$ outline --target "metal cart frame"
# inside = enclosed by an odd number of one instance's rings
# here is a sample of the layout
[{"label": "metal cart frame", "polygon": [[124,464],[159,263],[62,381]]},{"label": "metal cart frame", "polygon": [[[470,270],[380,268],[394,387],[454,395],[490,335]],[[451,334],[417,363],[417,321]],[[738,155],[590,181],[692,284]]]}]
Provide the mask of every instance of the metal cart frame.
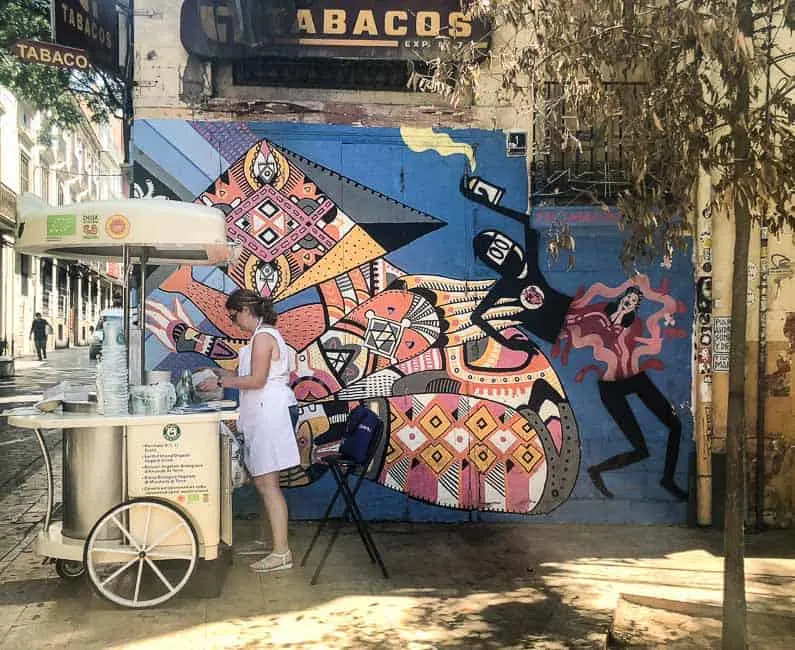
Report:
[{"label": "metal cart frame", "polygon": [[[55,561],[57,574],[66,580],[86,576],[98,594],[120,606],[134,608],[153,607],[168,601],[182,590],[196,570],[199,560],[215,560],[219,555],[222,545],[232,546],[231,471],[231,451],[228,439],[219,432],[219,421],[236,419],[237,412],[220,411],[166,416],[34,415],[9,415],[9,425],[33,430],[44,460],[47,485],[46,509],[43,526],[34,543],[35,553]],[[92,423],[122,427],[121,501],[99,516],[85,538],[64,535],[61,521],[52,521],[55,503],[53,463],[43,435],[45,429],[60,428],[65,430],[90,427]],[[156,476],[170,457],[157,454],[158,448],[188,462],[178,466],[176,477],[159,479],[170,483],[165,487],[153,486],[149,476]],[[206,488],[203,494],[185,496],[180,491],[195,489],[199,483]],[[187,433],[180,443],[180,429]],[[189,472],[179,469],[188,465]]]}]

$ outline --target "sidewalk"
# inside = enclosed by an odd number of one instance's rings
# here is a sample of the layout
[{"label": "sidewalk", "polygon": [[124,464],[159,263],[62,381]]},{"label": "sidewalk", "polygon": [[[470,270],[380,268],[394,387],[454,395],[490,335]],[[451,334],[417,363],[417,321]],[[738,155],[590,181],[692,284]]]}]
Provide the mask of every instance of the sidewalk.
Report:
[{"label": "sidewalk", "polygon": [[[208,649],[216,648],[604,648],[612,625],[613,647],[716,647],[721,627],[709,605],[718,606],[721,595],[720,533],[675,527],[542,525],[544,524],[375,524],[372,529],[392,577],[386,581],[369,561],[353,529],[345,527],[315,588],[308,583],[323,547],[316,549],[307,567],[261,577],[246,568],[252,557],[238,557],[226,577],[220,598],[193,598],[185,591],[160,608],[141,611],[122,610],[100,599],[84,581],[65,583],[21,541],[18,554],[0,567],[0,647],[17,650],[48,648]],[[791,531],[773,531],[749,539],[747,575],[751,648],[790,648],[795,630],[795,554]],[[292,545],[298,561],[314,530],[312,522],[292,525]],[[235,522],[238,542],[253,538],[259,522]],[[684,613],[669,612],[671,601]]]},{"label": "sidewalk", "polygon": [[[362,648],[366,649],[581,648],[628,647],[709,648],[719,646],[722,579],[722,532],[665,526],[606,526],[547,525],[532,517],[518,523],[474,523],[454,524],[377,523],[371,527],[392,578],[385,580],[371,563],[352,527],[345,526],[316,587],[308,583],[323,550],[323,537],[306,568],[261,576],[247,570],[252,557],[238,557],[226,576],[220,598],[198,598],[192,583],[173,600],[156,609],[139,611],[120,609],[96,596],[87,581],[65,582],[29,548],[44,515],[45,479],[40,469],[0,494],[0,650],[36,650],[40,648],[125,649]],[[795,532],[786,530],[747,536],[746,568],[750,648],[791,648],[795,631]],[[37,388],[63,368],[73,376],[90,371],[84,349],[63,355],[27,372],[26,390]],[[297,563],[314,532],[314,522],[292,523],[291,542]],[[255,538],[261,522],[257,521],[235,521],[236,543]],[[53,452],[54,474],[59,486],[61,453]],[[21,448],[16,431],[4,451]],[[84,362],[81,368],[68,365],[73,361]],[[53,432],[53,446],[61,444]]]}]

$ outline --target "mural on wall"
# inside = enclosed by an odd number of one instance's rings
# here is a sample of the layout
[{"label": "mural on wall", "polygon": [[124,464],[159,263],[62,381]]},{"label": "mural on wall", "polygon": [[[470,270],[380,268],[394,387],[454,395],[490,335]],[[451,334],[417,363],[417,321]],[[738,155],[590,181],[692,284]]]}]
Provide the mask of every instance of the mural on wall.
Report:
[{"label": "mural on wall", "polygon": [[[553,289],[547,282],[539,266],[539,232],[532,227],[530,216],[500,206],[498,202],[504,191],[479,179],[464,183],[465,193],[507,217],[522,222],[525,233],[524,248],[505,234],[494,230],[483,231],[474,238],[474,254],[501,275],[474,312],[471,318],[483,331],[506,347],[534,354],[539,350],[532,341],[523,337],[509,338],[482,317],[496,306],[511,307],[517,311],[512,316],[521,329],[554,344],[553,352],[566,365],[571,347],[592,349],[594,359],[604,365],[589,365],[576,376],[578,382],[592,369],[599,377],[599,395],[604,406],[632,447],[631,451],[621,453],[587,469],[591,480],[605,497],[614,498],[601,477],[602,472],[616,470],[648,458],[649,453],[643,433],[627,401],[628,395],[636,395],[668,430],[668,440],[661,485],[679,499],[686,499],[686,494],[674,481],[681,437],[681,422],[675,410],[645,372],[648,368],[663,369],[659,359],[640,360],[660,353],[664,338],[683,338],[687,332],[676,327],[675,314],[686,310],[685,305],[668,295],[667,281],[658,289],[652,288],[646,275],[638,275],[616,288],[597,283],[572,298]],[[638,316],[640,304],[645,299],[660,305],[645,321],[645,329]]]},{"label": "mural on wall", "polygon": [[[600,475],[650,456],[643,433],[626,399],[635,394],[669,431],[662,486],[677,498],[686,496],[673,481],[682,427],[675,410],[645,371],[664,368],[659,356],[665,340],[685,336],[675,319],[685,306],[670,295],[665,281],[655,287],[644,274],[612,287],[599,282],[570,296],[551,287],[539,267],[539,235],[528,215],[502,206],[505,189],[475,176],[462,175],[460,189],[472,208],[522,224],[523,245],[499,228],[486,229],[471,237],[474,256],[497,274],[496,278],[411,272],[394,261],[395,253],[448,226],[446,222],[267,139],[258,138],[239,124],[189,123],[191,127],[230,162],[195,200],[225,212],[229,238],[240,243],[243,252],[219,279],[184,265],[165,277],[150,298],[147,346],[157,346],[160,368],[206,365],[208,358],[222,367],[235,368],[244,333],[229,320],[223,302],[234,287],[248,287],[272,298],[280,311],[279,326],[299,360],[291,382],[302,407],[297,429],[302,465],[282,475],[285,486],[309,485],[325,474],[324,456],[336,450],[348,411],[363,400],[383,416],[390,435],[369,477],[387,487],[428,503],[458,509],[531,514],[549,513],[569,499],[578,479],[581,451],[580,429],[559,373],[538,344],[547,343],[565,368],[573,350],[588,350],[595,362],[576,373],[578,383],[595,369],[603,407],[633,448],[589,468],[590,478],[605,497],[612,497]],[[474,150],[439,133],[440,148],[411,129],[404,138],[406,149],[466,156],[469,171],[475,171]],[[438,255],[464,256],[471,253],[457,246]],[[641,305],[655,305],[649,315],[640,316]]]}]

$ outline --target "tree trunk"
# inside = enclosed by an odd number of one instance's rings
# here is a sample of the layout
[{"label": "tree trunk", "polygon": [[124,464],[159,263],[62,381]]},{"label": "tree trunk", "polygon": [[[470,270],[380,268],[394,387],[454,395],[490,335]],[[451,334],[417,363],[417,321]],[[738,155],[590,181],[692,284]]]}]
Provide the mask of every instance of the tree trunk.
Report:
[{"label": "tree trunk", "polygon": [[730,356],[729,367],[730,378],[728,410],[728,425],[726,445],[726,494],[724,544],[723,649],[746,649],[746,609],[744,563],[744,516],[746,496],[745,481],[745,363],[747,304],[747,274],[750,231],[750,216],[746,205],[740,205],[741,201],[735,201],[734,211],[735,227]]},{"label": "tree trunk", "polygon": [[[751,216],[747,199],[735,191],[733,199],[735,230],[732,282],[731,335],[729,369],[729,391],[726,460],[727,469],[724,544],[724,575],[722,645],[723,649],[746,650],[746,611],[744,557],[744,518],[746,498],[745,479],[745,384],[748,260],[751,224]],[[734,178],[744,178],[749,170],[750,144],[747,129],[750,100],[750,84],[748,64],[739,56],[736,71],[736,96],[731,118],[735,160]],[[736,11],[740,31],[749,37],[753,34],[752,0],[739,0]]]}]

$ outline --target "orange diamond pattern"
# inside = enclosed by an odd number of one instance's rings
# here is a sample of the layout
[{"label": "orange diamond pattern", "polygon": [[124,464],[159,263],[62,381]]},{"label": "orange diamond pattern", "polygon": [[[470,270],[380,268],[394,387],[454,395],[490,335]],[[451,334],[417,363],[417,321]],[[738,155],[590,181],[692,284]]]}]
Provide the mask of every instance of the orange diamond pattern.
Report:
[{"label": "orange diamond pattern", "polygon": [[537,434],[535,430],[524,417],[520,415],[515,420],[511,426],[511,430],[519,436],[522,440],[528,441],[534,438]]},{"label": "orange diamond pattern", "polygon": [[432,471],[438,475],[446,468],[454,457],[452,453],[442,444],[439,443],[426,446],[420,454]]},{"label": "orange diamond pattern", "polygon": [[386,465],[390,465],[396,461],[404,454],[404,450],[398,445],[394,444],[391,440],[388,445],[387,453],[385,461]]},{"label": "orange diamond pattern", "polygon": [[466,427],[480,440],[482,441],[498,428],[498,425],[494,418],[484,404],[469,416],[465,422]]},{"label": "orange diamond pattern", "polygon": [[401,412],[396,408],[392,408],[390,411],[390,433],[394,433],[400,430],[404,426],[406,425],[406,420],[402,412]]},{"label": "orange diamond pattern", "polygon": [[513,457],[524,469],[528,474],[531,473],[536,466],[543,458],[543,453],[531,444],[517,446],[513,453]]},{"label": "orange diamond pattern", "polygon": [[468,455],[469,459],[475,466],[479,472],[484,473],[489,469],[496,459],[495,453],[485,444],[477,444],[472,447]]},{"label": "orange diamond pattern", "polygon": [[418,423],[421,429],[432,438],[436,439],[444,435],[449,429],[452,424],[452,420],[448,416],[439,404],[434,404],[421,418]]}]

